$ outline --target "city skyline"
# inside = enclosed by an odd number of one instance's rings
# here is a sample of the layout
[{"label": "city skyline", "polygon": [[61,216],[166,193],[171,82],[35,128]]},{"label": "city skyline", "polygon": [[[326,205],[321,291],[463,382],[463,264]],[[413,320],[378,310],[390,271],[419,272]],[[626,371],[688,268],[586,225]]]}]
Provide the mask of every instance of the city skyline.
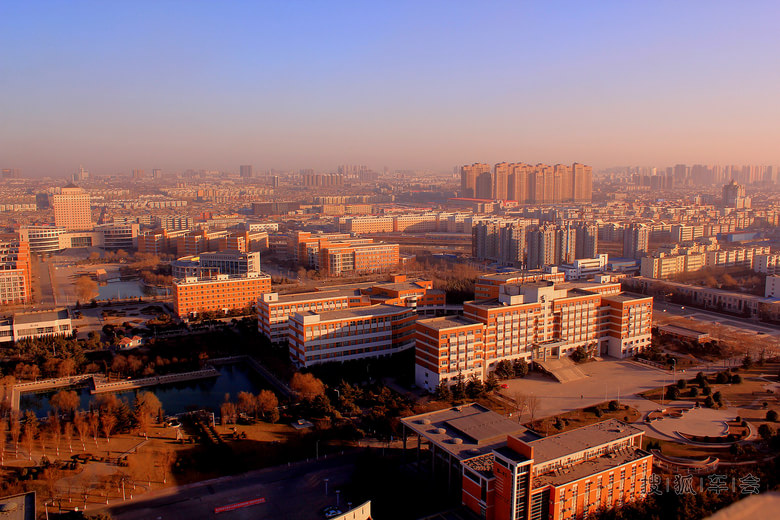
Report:
[{"label": "city skyline", "polygon": [[495,4],[484,6],[444,3],[357,4],[219,5],[184,3],[100,4],[84,2],[4,5],[0,41],[6,51],[0,59],[5,79],[1,98],[0,154],[4,167],[19,168],[26,177],[67,177],[81,164],[97,174],[129,172],[140,167],[177,171],[201,167],[232,171],[242,164],[261,170],[314,168],[326,172],[345,162],[381,167],[450,171],[454,165],[522,159],[532,163],[590,163],[596,170],[620,164],[779,164],[773,122],[780,113],[772,88],[780,77],[775,57],[780,45],[772,36],[779,7],[766,1],[745,6],[701,2],[636,6],[615,3]]}]

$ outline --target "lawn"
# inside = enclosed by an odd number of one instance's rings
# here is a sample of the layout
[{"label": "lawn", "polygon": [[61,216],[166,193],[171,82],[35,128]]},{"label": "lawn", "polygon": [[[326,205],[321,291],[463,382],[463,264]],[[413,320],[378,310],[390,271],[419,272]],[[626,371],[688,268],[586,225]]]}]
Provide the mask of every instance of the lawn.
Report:
[{"label": "lawn", "polygon": [[615,419],[630,423],[639,420],[641,416],[640,411],[626,405],[618,405],[618,410],[609,410],[609,401],[593,406],[576,410],[526,423],[525,426],[545,436],[563,432],[610,419]]}]

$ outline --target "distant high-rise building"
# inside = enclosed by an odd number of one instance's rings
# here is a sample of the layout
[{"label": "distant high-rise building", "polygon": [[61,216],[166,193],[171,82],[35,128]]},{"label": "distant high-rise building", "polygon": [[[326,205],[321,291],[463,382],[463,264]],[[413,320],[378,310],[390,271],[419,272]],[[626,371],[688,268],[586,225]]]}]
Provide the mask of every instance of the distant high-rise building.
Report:
[{"label": "distant high-rise building", "polygon": [[510,169],[510,165],[505,162],[503,163],[499,163],[494,166],[492,198],[496,200],[509,200],[508,191],[508,184]]},{"label": "distant high-rise building", "polygon": [[488,164],[477,163],[461,167],[461,197],[503,200],[513,200],[523,203],[554,203],[575,201],[580,202],[590,201],[592,197],[592,167],[576,163],[570,166],[559,164],[554,166],[539,164],[533,166],[523,163],[504,163],[495,164],[492,172]]},{"label": "distant high-rise building", "polygon": [[528,258],[527,267],[530,269],[535,269],[550,265],[556,265],[556,246],[557,230],[555,226],[550,224],[546,224],[537,227],[528,232],[527,238]]},{"label": "distant high-rise building", "polygon": [[751,199],[745,195],[745,186],[736,183],[733,179],[729,184],[723,186],[722,191],[723,206],[727,208],[740,209],[746,209],[751,207]]},{"label": "distant high-rise building", "polygon": [[20,169],[12,168],[6,168],[2,169],[2,178],[4,179],[21,178],[21,171]]},{"label": "distant high-rise building", "polygon": [[591,201],[592,197],[592,168],[593,167],[577,163],[572,164],[573,186],[573,200],[579,202]]},{"label": "distant high-rise building", "polygon": [[623,256],[629,258],[639,258],[648,252],[649,248],[649,229],[646,225],[634,223],[624,230],[623,251]]},{"label": "distant high-rise building", "polygon": [[493,182],[492,175],[490,171],[485,171],[487,172],[480,173],[476,181],[476,185],[475,198],[482,199],[493,199]]},{"label": "distant high-rise building", "polygon": [[497,219],[476,224],[472,228],[472,253],[475,258],[493,260],[505,265],[510,265],[521,268],[524,260],[526,248],[526,234],[527,222],[520,220],[511,220]]},{"label": "distant high-rise building", "polygon": [[584,222],[577,225],[576,248],[576,258],[595,258],[598,254],[598,224]]},{"label": "distant high-rise building", "polygon": [[563,263],[572,263],[576,258],[576,251],[577,229],[571,225],[560,226],[556,233],[556,256],[554,260],[555,265]]},{"label": "distant high-rise building", "polygon": [[142,169],[133,169],[132,172],[132,178],[138,180],[145,178],[145,171]]},{"label": "distant high-rise building", "polygon": [[683,186],[687,184],[689,168],[684,164],[676,164],[673,169],[673,175],[675,184],[679,186]]},{"label": "distant high-rise building", "polygon": [[162,170],[160,169],[152,169],[152,179],[161,179],[162,177]]},{"label": "distant high-rise building", "polygon": [[52,205],[54,209],[55,219],[55,226],[64,228],[67,230],[85,230],[93,228],[89,194],[82,189],[74,185],[70,184],[60,190],[60,192],[52,196]]},{"label": "distant high-rise building", "polygon": [[79,166],[79,169],[73,174],[72,179],[75,182],[87,180],[89,177],[89,173],[83,166]]},{"label": "distant high-rise building", "polygon": [[[466,198],[477,198],[477,180],[479,176],[485,173],[490,174],[490,165],[482,163],[473,163],[475,164],[462,166],[460,170],[461,174],[461,189],[460,196]],[[490,185],[492,192],[492,181]]]},{"label": "distant high-rise building", "polygon": [[253,169],[252,165],[241,165],[240,168],[240,177],[243,178],[252,178],[253,174]]}]

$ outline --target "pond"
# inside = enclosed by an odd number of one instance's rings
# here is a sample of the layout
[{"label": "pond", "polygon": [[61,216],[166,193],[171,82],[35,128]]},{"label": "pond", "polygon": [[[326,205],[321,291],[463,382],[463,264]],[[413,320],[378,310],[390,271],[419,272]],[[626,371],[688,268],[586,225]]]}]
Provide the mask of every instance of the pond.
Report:
[{"label": "pond", "polygon": [[[166,414],[171,415],[197,409],[207,409],[218,413],[225,394],[229,393],[232,401],[237,401],[238,392],[247,391],[257,395],[262,389],[272,389],[265,380],[250,367],[239,364],[215,366],[221,376],[211,378],[173,383],[114,393],[119,397],[126,400],[131,406],[137,392],[146,391],[154,392],[160,401]],[[45,417],[50,410],[49,398],[60,389],[41,392],[23,393],[20,397],[20,407],[22,411],[31,410],[39,417]],[[88,410],[92,400],[98,396],[90,393],[90,387],[72,388],[79,393],[82,410]]]},{"label": "pond", "polygon": [[119,299],[126,298],[135,298],[148,296],[165,294],[167,290],[146,286],[139,280],[127,280],[125,281],[111,281],[98,286],[98,295],[97,300]]}]

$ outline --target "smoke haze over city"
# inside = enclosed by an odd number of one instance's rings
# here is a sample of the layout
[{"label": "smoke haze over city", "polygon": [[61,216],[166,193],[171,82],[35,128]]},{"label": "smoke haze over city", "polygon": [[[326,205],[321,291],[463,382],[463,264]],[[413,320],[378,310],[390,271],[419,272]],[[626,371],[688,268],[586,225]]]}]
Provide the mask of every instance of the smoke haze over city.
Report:
[{"label": "smoke haze over city", "polygon": [[254,164],[258,168],[334,170],[342,162],[366,164],[377,170],[386,167],[450,171],[454,165],[476,161],[581,162],[600,168],[623,164],[665,166],[681,163],[779,163],[776,126],[780,110],[776,95],[780,73],[776,24],[780,8],[773,2],[658,2],[638,4],[619,2],[505,2],[480,5],[463,2],[339,2],[227,3],[5,2],[0,9],[0,94],[0,156],[4,165],[21,168],[26,176],[66,176],[83,163],[96,174],[125,173],[138,167],[180,171],[190,168],[235,169],[236,164]]}]

